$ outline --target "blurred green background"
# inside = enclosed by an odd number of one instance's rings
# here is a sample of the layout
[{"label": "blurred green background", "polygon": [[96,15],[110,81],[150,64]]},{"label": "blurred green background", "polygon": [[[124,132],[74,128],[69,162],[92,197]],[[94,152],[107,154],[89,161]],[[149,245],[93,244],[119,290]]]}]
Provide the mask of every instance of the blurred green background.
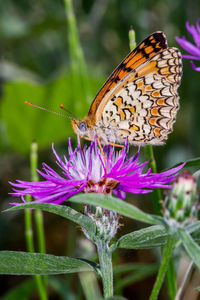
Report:
[{"label": "blurred green background", "polygon": [[[193,25],[200,16],[200,0],[153,0],[149,1],[139,0],[74,0],[73,3],[80,41],[86,64],[82,58],[82,53],[79,48],[77,53],[73,53],[73,44],[77,42],[72,33],[73,29],[69,23],[63,0],[8,0],[0,2],[0,32],[1,36],[0,89],[0,184],[1,210],[7,208],[11,199],[8,195],[10,188],[7,182],[17,179],[29,179],[29,150],[31,141],[37,141],[39,145],[39,168],[42,160],[54,166],[51,150],[52,141],[60,154],[66,151],[67,139],[70,135],[75,143],[76,137],[72,131],[70,121],[65,118],[32,108],[24,104],[25,100],[61,113],[59,107],[61,103],[77,117],[81,118],[86,114],[94,97],[106,79],[113,70],[129,52],[128,32],[131,25],[135,30],[137,44],[152,32],[159,30],[164,31],[167,37],[169,46],[179,47],[174,37],[184,35],[192,42],[192,38],[184,27],[187,20]],[[159,170],[169,167],[181,161],[199,156],[200,150],[199,120],[200,110],[200,73],[193,71],[188,60],[184,60],[184,69],[181,87],[179,88],[180,100],[180,109],[178,113],[173,133],[169,135],[166,145],[154,148]],[[18,250],[25,250],[25,246],[23,234],[23,213],[15,214],[2,214],[0,221],[0,231],[1,235],[0,244],[1,249]],[[65,255],[69,237],[65,233],[70,232],[67,224],[59,218],[45,214],[45,228],[47,235],[47,252],[59,255]],[[1,275],[1,294],[10,289],[19,280],[11,276],[6,282]],[[130,260],[152,261],[154,256],[139,255],[129,251]],[[128,220],[126,226],[120,231],[129,232],[136,224],[129,225]],[[137,299],[145,299],[140,296],[144,292],[142,286],[138,285],[138,294]],[[151,203],[146,201],[147,211],[151,211]],[[82,63],[78,65],[78,56]]]}]

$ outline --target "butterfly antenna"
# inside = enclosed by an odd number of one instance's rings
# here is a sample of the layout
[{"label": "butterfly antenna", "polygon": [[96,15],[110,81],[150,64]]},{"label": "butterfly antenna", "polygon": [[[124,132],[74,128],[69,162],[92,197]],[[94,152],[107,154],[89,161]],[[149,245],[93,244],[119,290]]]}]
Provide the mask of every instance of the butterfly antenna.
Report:
[{"label": "butterfly antenna", "polygon": [[71,119],[75,121],[78,119],[62,114],[51,110],[50,110],[43,107],[38,106],[27,101],[25,101],[25,105],[26,104],[33,107],[46,111],[51,113],[65,117],[69,119]]},{"label": "butterfly antenna", "polygon": [[63,106],[63,104],[60,104],[60,108],[70,114],[76,119],[77,119],[72,112]]}]

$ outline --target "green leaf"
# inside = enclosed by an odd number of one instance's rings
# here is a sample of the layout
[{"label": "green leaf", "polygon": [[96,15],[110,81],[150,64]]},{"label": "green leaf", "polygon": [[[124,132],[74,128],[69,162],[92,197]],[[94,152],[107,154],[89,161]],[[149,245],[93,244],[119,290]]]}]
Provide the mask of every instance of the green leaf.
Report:
[{"label": "green leaf", "polygon": [[155,225],[157,226],[152,226],[139,230],[130,233],[123,236],[118,240],[117,245],[119,248],[134,249],[146,249],[163,246],[166,243],[168,234],[165,227],[160,225]]},{"label": "green leaf", "polygon": [[112,210],[117,212],[121,215],[123,215],[142,222],[153,224],[161,224],[163,223],[162,218],[145,213],[133,205],[130,204],[120,199],[110,196],[103,195],[103,194],[92,193],[90,194],[82,194],[76,195],[69,199],[71,201],[77,203],[83,203],[92,205],[96,206],[100,206],[109,210]]},{"label": "green leaf", "polygon": [[3,296],[2,295],[1,300],[15,300],[13,299],[27,300],[31,298],[32,293],[36,287],[34,279],[31,279],[27,280],[21,284],[14,288],[13,288],[9,291]]},{"label": "green leaf", "polygon": [[200,166],[200,157],[192,159],[186,161],[186,163],[184,167],[187,167]]},{"label": "green leaf", "polygon": [[197,231],[199,231],[200,227],[200,221],[196,221],[194,222],[193,222],[188,225],[184,228],[187,232],[192,233],[193,233]]},{"label": "green leaf", "polygon": [[194,222],[190,224],[184,228],[192,237],[196,242],[200,241],[200,221],[195,221],[197,222]]},{"label": "green leaf", "polygon": [[[200,166],[200,157],[198,157],[193,159],[187,160],[186,159],[185,164],[184,168],[186,168],[196,166]],[[185,162],[181,162],[172,167],[173,168],[177,167],[178,166],[183,163]]]},{"label": "green leaf", "polygon": [[0,274],[19,275],[42,275],[63,274],[72,273],[86,271],[97,271],[97,265],[92,262],[77,258],[73,258],[61,256],[56,256],[48,254],[34,253],[23,252],[13,251],[0,251]]},{"label": "green leaf", "polygon": [[39,209],[56,214],[68,219],[83,227],[87,230],[88,233],[93,234],[96,232],[96,227],[93,221],[88,217],[67,206],[51,204],[47,203],[29,203],[25,204],[14,206],[6,210],[6,211],[10,211],[28,208],[32,208]]},{"label": "green leaf", "polygon": [[192,261],[196,264],[196,265],[200,270],[200,248],[199,246],[193,239],[190,235],[191,234],[187,233],[184,229],[179,229],[178,232],[181,240],[183,244],[186,251],[190,257]]}]

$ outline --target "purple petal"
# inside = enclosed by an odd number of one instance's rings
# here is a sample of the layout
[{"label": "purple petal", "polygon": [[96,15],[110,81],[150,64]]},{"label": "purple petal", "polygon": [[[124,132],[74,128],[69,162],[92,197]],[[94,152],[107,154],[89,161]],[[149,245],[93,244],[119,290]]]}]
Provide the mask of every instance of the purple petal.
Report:
[{"label": "purple petal", "polygon": [[[161,176],[159,175],[164,176],[162,175],[166,176],[169,176],[180,171],[185,165],[185,163],[184,163],[180,164],[180,165],[176,167],[163,172],[157,175]],[[153,173],[152,173],[153,175],[155,174]]]},{"label": "purple petal", "polygon": [[186,54],[182,55],[183,60],[184,59],[187,59],[200,60],[200,58],[196,56],[188,55],[184,55]]},{"label": "purple petal", "polygon": [[196,23],[197,30],[200,35],[200,18],[199,18]]},{"label": "purple petal", "polygon": [[200,35],[194,26],[195,25],[191,25],[190,27],[189,22],[186,22],[186,28],[190,33],[191,34],[192,34],[194,41],[199,48],[200,45]]},{"label": "purple petal", "polygon": [[200,60],[200,49],[195,46],[191,43],[187,41],[184,37],[182,39],[178,37],[176,37],[177,42],[181,45],[181,47],[187,51],[188,52],[195,56],[199,57]]},{"label": "purple petal", "polygon": [[191,61],[192,68],[196,71],[200,72],[200,67],[196,67],[194,63]]}]

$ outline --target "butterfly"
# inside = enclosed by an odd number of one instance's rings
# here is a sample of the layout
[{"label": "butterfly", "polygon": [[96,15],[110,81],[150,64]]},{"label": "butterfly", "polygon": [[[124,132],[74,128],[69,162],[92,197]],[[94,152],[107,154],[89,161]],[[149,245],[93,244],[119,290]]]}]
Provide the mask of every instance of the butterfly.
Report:
[{"label": "butterfly", "polygon": [[74,131],[80,137],[92,140],[97,136],[101,144],[124,144],[127,138],[130,144],[137,145],[161,145],[166,141],[168,134],[172,131],[179,105],[179,97],[177,91],[180,84],[182,73],[182,61],[180,51],[176,48],[172,47],[168,47],[166,38],[163,32],[157,31],[149,36],[138,45],[121,63],[113,72],[95,97],[86,116],[83,120],[71,120]]}]

